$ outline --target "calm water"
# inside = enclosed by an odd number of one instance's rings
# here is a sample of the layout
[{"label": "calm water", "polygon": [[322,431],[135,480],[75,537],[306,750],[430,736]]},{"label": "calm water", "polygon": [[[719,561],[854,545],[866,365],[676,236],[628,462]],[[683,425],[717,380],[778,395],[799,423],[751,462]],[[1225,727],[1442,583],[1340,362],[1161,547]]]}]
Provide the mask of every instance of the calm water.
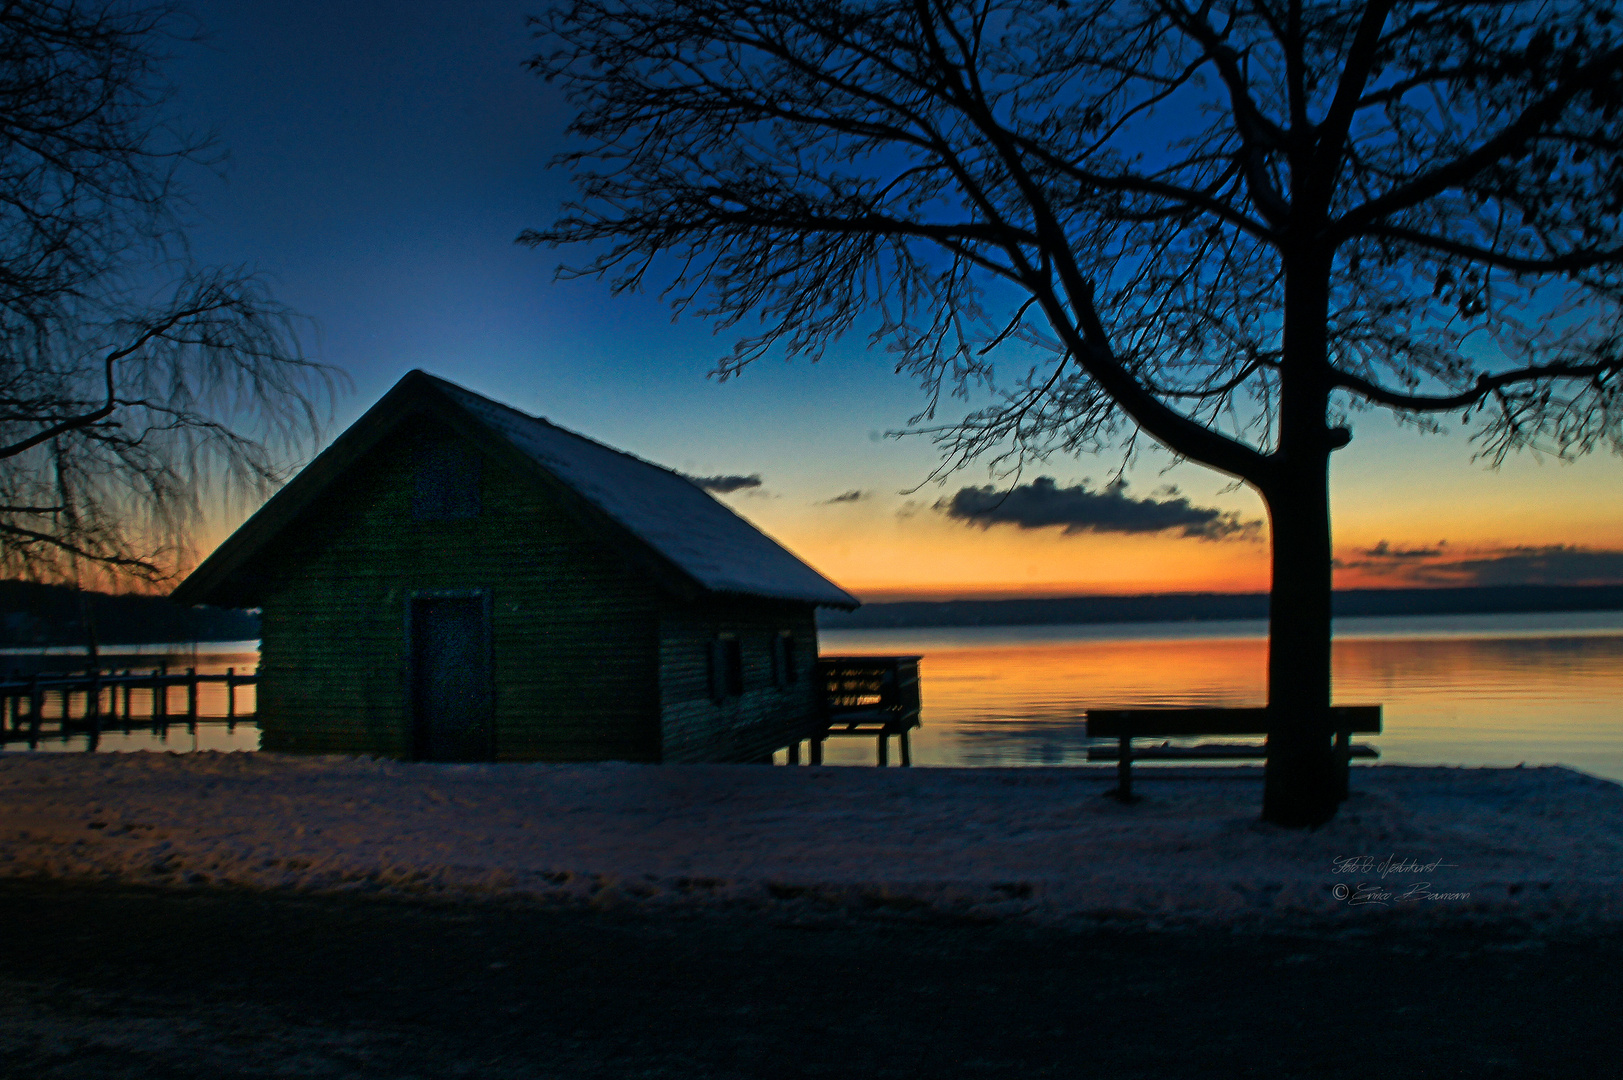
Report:
[{"label": "calm water", "polygon": [[[1336,701],[1348,704],[1381,703],[1385,733],[1372,739],[1388,763],[1496,765],[1560,763],[1623,782],[1623,613],[1340,619],[1335,648]],[[1265,700],[1266,626],[1250,622],[824,632],[819,638],[823,654],[922,654],[923,727],[913,734],[914,761],[921,765],[1004,766],[1072,764],[1086,761],[1083,713],[1090,707],[1165,705],[1259,706]],[[232,730],[216,719],[225,713],[224,687],[205,686],[195,731],[176,721],[161,736],[141,728],[151,711],[150,692],[135,691],[132,732],[109,731],[100,744],[106,750],[256,749],[259,736],[251,721]],[[258,661],[254,642],[104,652],[104,664],[137,670],[198,668],[203,673],[252,670]],[[868,740],[830,740],[829,763],[872,764],[875,750]],[[72,655],[39,657],[0,654],[0,671],[75,667]],[[42,744],[41,749],[84,749],[84,738]],[[170,702],[171,717],[184,712],[184,691],[175,689]],[[252,688],[238,689],[239,710],[252,713]]]},{"label": "calm water", "polygon": [[[1386,763],[1499,765],[1560,763],[1623,782],[1623,612],[1536,615],[1345,619],[1337,621],[1334,653],[1335,701],[1342,704],[1383,704],[1384,733],[1371,739]],[[1074,764],[1087,759],[1083,714],[1090,707],[1169,705],[1254,706],[1266,703],[1266,624],[1249,622],[826,632],[819,637],[823,654],[920,654],[925,726],[913,734],[914,762],[923,765],[1000,766]],[[867,740],[830,740],[825,761],[872,763],[875,750]]]}]

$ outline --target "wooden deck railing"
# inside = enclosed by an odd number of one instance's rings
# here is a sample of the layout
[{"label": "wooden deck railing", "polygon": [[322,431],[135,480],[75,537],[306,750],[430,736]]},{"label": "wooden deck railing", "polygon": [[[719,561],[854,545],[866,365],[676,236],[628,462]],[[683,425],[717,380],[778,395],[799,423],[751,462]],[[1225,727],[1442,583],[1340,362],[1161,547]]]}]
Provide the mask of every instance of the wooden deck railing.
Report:
[{"label": "wooden deck railing", "polygon": [[[878,764],[887,766],[889,737],[898,736],[901,764],[911,765],[909,732],[920,725],[921,698],[917,656],[831,656],[819,658],[816,674],[823,689],[825,725],[821,734],[809,740],[810,764],[822,764],[822,742],[829,737],[856,736],[876,738]],[[789,764],[799,764],[799,743],[790,747]]]}]

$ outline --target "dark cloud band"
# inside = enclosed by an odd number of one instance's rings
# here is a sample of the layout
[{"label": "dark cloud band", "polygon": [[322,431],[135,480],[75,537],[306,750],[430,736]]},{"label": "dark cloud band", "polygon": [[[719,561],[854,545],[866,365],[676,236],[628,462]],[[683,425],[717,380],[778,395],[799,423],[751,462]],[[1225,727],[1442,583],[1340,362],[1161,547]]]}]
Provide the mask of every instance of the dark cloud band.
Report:
[{"label": "dark cloud band", "polygon": [[737,475],[721,475],[705,477],[687,475],[686,478],[698,486],[712,493],[725,494],[743,490],[760,488],[764,481],[759,473],[747,476]]},{"label": "dark cloud band", "polygon": [[1444,567],[1470,578],[1471,583],[1479,585],[1526,584],[1593,584],[1623,582],[1623,551],[1600,551],[1561,546],[1539,548],[1520,548],[1486,558],[1457,561]]},{"label": "dark cloud band", "polygon": [[1384,539],[1362,553],[1368,558],[1374,560],[1407,560],[1435,558],[1443,554],[1447,541],[1442,541],[1434,547],[1427,548],[1423,547],[1411,548],[1394,547]]},{"label": "dark cloud band", "polygon": [[1136,499],[1127,494],[1124,480],[1094,491],[1085,484],[1060,488],[1052,477],[1039,477],[1030,483],[1001,492],[991,486],[963,488],[949,498],[938,501],[934,508],[952,518],[984,527],[1006,524],[1025,529],[1060,527],[1066,533],[1092,532],[1099,533],[1146,534],[1173,531],[1184,537],[1214,540],[1256,535],[1262,523],[1242,520],[1236,512],[1197,506],[1172,490],[1165,498]]},{"label": "dark cloud band", "polygon": [[1384,573],[1409,584],[1437,586],[1597,585],[1623,583],[1623,551],[1589,549],[1562,545],[1513,547],[1466,555],[1449,553],[1445,545],[1415,551],[1393,550],[1383,543],[1362,553],[1366,558],[1337,562],[1338,568],[1371,570]]}]

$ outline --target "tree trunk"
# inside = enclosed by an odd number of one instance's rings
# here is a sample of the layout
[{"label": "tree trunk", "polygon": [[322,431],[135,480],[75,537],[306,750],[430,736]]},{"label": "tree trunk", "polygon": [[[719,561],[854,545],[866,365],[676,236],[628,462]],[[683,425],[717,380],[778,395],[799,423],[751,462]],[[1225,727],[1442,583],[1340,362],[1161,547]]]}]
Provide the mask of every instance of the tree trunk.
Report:
[{"label": "tree trunk", "polygon": [[1292,827],[1317,826],[1333,818],[1341,796],[1330,731],[1332,546],[1329,504],[1329,458],[1332,447],[1328,413],[1330,391],[1327,336],[1330,256],[1315,243],[1307,243],[1287,258],[1278,447],[1273,457],[1277,468],[1262,490],[1271,516],[1273,574],[1270,598],[1269,696],[1270,718],[1263,812],[1266,821]]},{"label": "tree trunk", "polygon": [[1262,818],[1277,824],[1294,827],[1321,825],[1335,816],[1340,794],[1330,729],[1331,677],[1331,537],[1328,498],[1328,449],[1324,450],[1315,464],[1299,461],[1288,480],[1267,495],[1272,531],[1272,588],[1270,598],[1268,692],[1270,723]]}]

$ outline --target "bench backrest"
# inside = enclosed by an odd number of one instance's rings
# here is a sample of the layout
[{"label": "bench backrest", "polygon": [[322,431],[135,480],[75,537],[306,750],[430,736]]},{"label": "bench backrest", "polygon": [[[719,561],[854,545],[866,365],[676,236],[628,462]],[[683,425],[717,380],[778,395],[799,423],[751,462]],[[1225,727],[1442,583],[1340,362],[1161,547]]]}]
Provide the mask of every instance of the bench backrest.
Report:
[{"label": "bench backrest", "polygon": [[[1087,733],[1089,737],[1172,737],[1266,735],[1270,727],[1268,708],[1163,708],[1122,710],[1092,709],[1086,711]],[[1332,707],[1331,730],[1362,734],[1378,734],[1381,730],[1381,705],[1349,705]]]}]

